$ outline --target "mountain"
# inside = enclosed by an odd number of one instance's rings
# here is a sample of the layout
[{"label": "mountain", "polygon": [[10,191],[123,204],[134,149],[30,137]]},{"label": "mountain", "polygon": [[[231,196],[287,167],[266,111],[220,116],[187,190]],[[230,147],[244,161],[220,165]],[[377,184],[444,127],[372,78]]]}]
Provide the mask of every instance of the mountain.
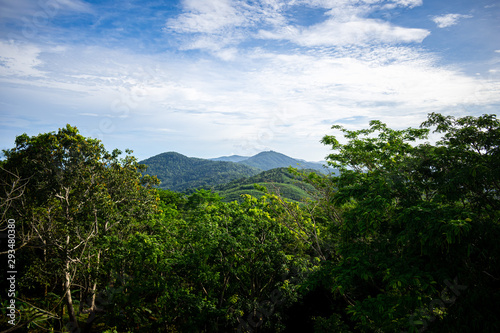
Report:
[{"label": "mountain", "polygon": [[249,158],[250,157],[244,156],[236,155],[233,155],[229,156],[224,156],[216,158],[212,158],[209,160],[216,161],[220,161],[235,162],[235,163],[243,161]]},{"label": "mountain", "polygon": [[[288,172],[287,168],[277,168],[265,171],[254,176],[235,180],[228,183],[216,186],[212,189],[222,197],[224,201],[228,202],[236,200],[240,202],[242,194],[249,194],[255,197],[259,197],[264,194],[253,186],[256,185],[264,186],[269,192],[278,193],[283,197],[290,200],[298,202],[311,198],[311,194],[316,191],[311,185],[305,182]],[[308,169],[307,172],[319,172],[316,170]]]},{"label": "mountain", "polygon": [[261,169],[266,171],[271,169],[285,167],[289,167],[289,166],[301,169],[312,169],[320,171],[325,174],[329,172],[325,169],[321,163],[309,162],[292,158],[280,153],[272,151],[265,151],[267,152],[262,152],[256,155],[238,162],[238,163]]},{"label": "mountain", "polygon": [[[160,154],[149,158],[140,162],[148,167],[145,173],[151,175],[155,175],[161,180],[160,188],[181,192],[198,188],[214,188],[222,184],[229,183],[233,181],[254,176],[263,171],[268,171],[277,168],[286,168],[290,166],[302,169],[312,169],[326,174],[334,169],[325,169],[320,163],[308,162],[301,160],[291,158],[283,154],[272,151],[262,152],[252,157],[238,156],[240,155],[224,156],[213,159],[205,159],[188,157],[175,152],[169,152]],[[269,181],[254,178],[247,181],[258,183],[265,183]],[[278,183],[290,184],[290,182],[286,182],[275,179],[271,182]],[[269,177],[272,173],[264,173],[262,177]],[[253,190],[253,185],[240,183],[239,185],[251,186]],[[289,190],[289,185],[285,185]],[[294,198],[299,196],[292,195]]]},{"label": "mountain", "polygon": [[204,159],[187,157],[181,154],[174,152],[166,152],[139,162],[147,166],[145,173],[151,175],[155,175],[161,180],[160,188],[176,191],[183,191],[190,189],[204,187],[208,188],[238,179],[255,175],[262,171],[262,170],[249,166],[232,162],[220,161],[215,161]]}]

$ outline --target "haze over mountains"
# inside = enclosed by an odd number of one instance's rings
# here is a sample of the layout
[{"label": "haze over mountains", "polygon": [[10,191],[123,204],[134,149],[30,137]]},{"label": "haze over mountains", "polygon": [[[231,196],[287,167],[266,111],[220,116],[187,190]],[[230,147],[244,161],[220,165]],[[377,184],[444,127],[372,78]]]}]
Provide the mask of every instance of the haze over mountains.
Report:
[{"label": "haze over mountains", "polygon": [[327,169],[323,164],[296,159],[274,151],[266,151],[250,157],[236,155],[207,159],[188,157],[175,152],[167,152],[149,158],[140,162],[148,167],[145,173],[152,175],[156,175],[161,181],[160,188],[176,191],[184,191],[197,188],[214,188],[219,185],[229,183],[237,180],[254,176],[262,172],[277,168],[286,168],[290,166],[301,169],[311,169],[326,174],[334,169]]}]

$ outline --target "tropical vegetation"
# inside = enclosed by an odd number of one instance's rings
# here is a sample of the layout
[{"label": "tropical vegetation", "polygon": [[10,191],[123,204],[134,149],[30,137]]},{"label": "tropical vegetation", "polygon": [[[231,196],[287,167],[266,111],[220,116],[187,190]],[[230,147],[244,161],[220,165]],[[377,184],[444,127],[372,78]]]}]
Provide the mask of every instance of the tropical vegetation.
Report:
[{"label": "tropical vegetation", "polygon": [[[321,142],[333,149],[326,161],[341,172],[334,176],[301,170],[271,170],[267,177],[292,186],[291,173],[307,185],[308,199],[301,202],[285,199],[281,190],[272,192],[266,178],[246,178],[245,185],[256,182],[261,195],[242,194],[239,200],[222,200],[220,193],[203,188],[189,194],[158,188],[158,178],[147,175],[129,150],[123,158],[119,151],[107,152],[100,141],[81,136],[76,128],[68,126],[58,131],[35,136],[19,135],[14,148],[4,151],[5,159],[0,162],[1,232],[5,232],[9,220],[16,220],[16,324],[11,326],[6,315],[10,298],[2,296],[2,330],[24,332],[361,332],[500,332],[498,313],[500,306],[500,122],[495,115],[456,118],[431,113],[421,127],[395,130],[376,120],[363,130],[351,130],[334,124],[335,135],[326,135]],[[443,136],[435,143],[427,142],[431,129]],[[0,261],[6,264],[8,253],[2,238]],[[1,288],[6,291],[8,281],[2,268]]]}]

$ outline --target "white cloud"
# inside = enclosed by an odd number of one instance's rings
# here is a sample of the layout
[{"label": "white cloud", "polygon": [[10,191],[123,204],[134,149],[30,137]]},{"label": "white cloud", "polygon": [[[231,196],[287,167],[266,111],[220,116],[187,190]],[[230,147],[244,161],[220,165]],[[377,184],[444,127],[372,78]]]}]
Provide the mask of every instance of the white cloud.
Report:
[{"label": "white cloud", "polygon": [[[266,0],[254,3],[248,3],[244,1],[235,1],[219,0],[211,2],[200,0],[185,0],[183,4],[184,12],[177,17],[167,21],[166,29],[184,34],[182,49],[198,49],[207,50],[224,59],[235,59],[227,56],[228,52],[222,49],[229,47],[234,47],[244,40],[252,38],[286,40],[291,41],[299,45],[309,47],[388,43],[419,43],[429,35],[429,31],[422,29],[415,29],[396,26],[384,21],[366,18],[372,11],[386,7],[388,2],[379,0],[365,0],[361,1],[347,0],[334,0],[295,1],[288,3]],[[323,22],[307,27],[292,24],[286,17],[287,10],[301,6],[324,9],[327,20]],[[391,6],[414,7],[422,4],[421,0],[395,0],[389,3]],[[261,29],[253,34],[250,32],[258,26]]]},{"label": "white cloud", "polygon": [[40,4],[43,2],[39,2],[40,7],[45,7],[49,8],[51,6],[56,7],[61,4],[61,8],[64,9],[76,12],[87,13],[92,13],[93,11],[90,6],[89,4],[84,1],[78,0],[51,0],[53,1],[48,1],[44,4]]},{"label": "white cloud", "polygon": [[[240,50],[237,57],[229,52],[226,56],[235,62],[233,66],[227,67],[214,61],[201,59],[195,62],[136,55],[99,48],[67,49],[63,59],[55,50],[44,50],[43,57],[47,62],[58,64],[49,68],[39,63],[40,50],[32,46],[27,46],[11,56],[8,70],[27,74],[16,76],[15,82],[29,86],[55,90],[62,89],[84,94],[78,101],[91,100],[95,103],[106,103],[108,112],[114,99],[121,99],[134,112],[144,106],[159,110],[178,110],[182,113],[191,110],[204,114],[220,113],[222,123],[229,113],[234,117],[261,118],[279,108],[288,108],[292,105],[300,105],[320,118],[322,110],[341,108],[364,115],[372,108],[398,113],[405,108],[430,109],[446,107],[463,103],[465,96],[476,93],[477,88],[488,92],[484,103],[500,100],[493,93],[492,86],[454,70],[436,67],[434,57],[407,47],[374,48],[369,51],[362,48],[350,48],[293,54],[273,53],[257,50],[247,53]],[[41,65],[44,72],[35,82],[27,76],[41,73],[37,68]],[[302,116],[300,110],[296,110],[296,116]],[[4,77],[4,82],[10,81]]]},{"label": "white cloud", "polygon": [[[393,48],[386,56],[386,61],[381,60],[371,61],[372,55],[367,55],[363,60],[348,53],[335,57],[307,55],[290,55],[270,56],[268,67],[260,73],[260,78],[255,85],[266,91],[272,91],[273,95],[280,96],[290,103],[301,102],[310,106],[311,112],[321,117],[321,110],[347,110],[349,116],[356,115],[372,116],[376,115],[399,114],[405,110],[425,109],[429,110],[458,105],[464,101],[464,97],[473,94],[478,85],[477,81],[452,70],[438,69],[433,66],[432,61],[406,48]],[[383,56],[385,50],[377,50],[377,58]],[[402,54],[403,61],[398,59],[398,53]]]},{"label": "white cloud", "polygon": [[45,74],[37,68],[43,63],[39,58],[41,50],[36,46],[32,44],[23,44],[11,42],[0,41],[0,72],[1,76],[33,77],[41,77]]},{"label": "white cloud", "polygon": [[[43,91],[50,91],[44,104],[50,105],[53,98],[58,94],[57,103],[91,120],[97,118],[128,119],[132,122],[145,117],[156,123],[164,123],[167,128],[185,128],[185,135],[197,135],[201,141],[212,135],[220,139],[241,141],[249,137],[263,147],[262,128],[270,128],[274,138],[300,134],[312,138],[323,130],[318,128],[323,121],[349,117],[365,117],[381,119],[391,119],[411,111],[404,121],[413,126],[425,117],[427,113],[470,103],[486,105],[500,101],[500,87],[494,83],[467,76],[455,70],[436,67],[434,59],[427,54],[407,47],[374,48],[370,51],[360,48],[349,48],[296,54],[272,53],[256,50],[249,53],[240,52],[230,68],[217,62],[204,59],[194,62],[122,53],[101,48],[68,49],[64,59],[56,52],[45,51],[44,58],[49,62],[57,62],[57,66],[44,68],[45,76],[35,80],[18,76],[15,83],[29,88],[34,96]],[[145,125],[155,126],[146,120],[141,120]],[[407,124],[397,123],[401,127]]]},{"label": "white cloud", "polygon": [[26,24],[38,26],[53,18],[58,15],[72,13],[94,13],[90,5],[84,1],[78,0],[51,0],[43,1],[21,0],[12,1],[10,0],[0,0],[0,8],[3,8],[0,12],[0,18],[20,21]]},{"label": "white cloud", "polygon": [[[381,20],[369,19],[365,17],[381,5],[384,5],[385,1],[373,0],[356,1],[352,0],[336,1],[320,0],[315,3],[321,7],[329,10],[324,14],[328,17],[325,21],[309,27],[291,26],[282,27],[279,31],[260,31],[259,36],[265,38],[290,40],[300,45],[312,47],[317,46],[329,46],[392,43],[419,43],[429,35],[429,31],[422,29],[403,28]],[[413,7],[421,4],[420,0],[397,0],[392,2],[392,5],[397,6]]]},{"label": "white cloud", "polygon": [[435,22],[438,28],[444,28],[452,26],[458,24],[459,20],[463,18],[472,18],[472,16],[470,15],[454,14],[448,14],[440,16],[435,16],[431,19]]},{"label": "white cloud", "polygon": [[423,0],[371,0],[297,0],[296,2],[302,4],[307,4],[324,8],[331,8],[351,6],[359,6],[368,5],[373,6],[391,4],[398,6],[412,8],[423,4]]},{"label": "white cloud", "polygon": [[423,1],[421,0],[395,0],[394,2],[398,4],[399,5],[408,7],[412,8],[417,6],[421,6],[423,3]]},{"label": "white cloud", "polygon": [[244,0],[216,0],[212,1],[198,0],[186,0],[182,1],[183,13],[166,21],[164,32],[176,32],[180,37],[182,50],[200,49],[207,51],[224,60],[233,60],[235,55],[234,47],[250,36],[248,29],[251,29],[258,25],[273,26],[281,26],[287,22],[282,12],[287,5],[283,2],[272,0],[263,0],[259,2],[249,3]]},{"label": "white cloud", "polygon": [[198,0],[183,0],[184,13],[175,18],[167,21],[167,28],[171,29],[177,32],[186,33],[220,33],[226,28],[237,26],[245,24],[246,19],[232,4],[229,0],[214,0],[210,1]]},{"label": "white cloud", "polygon": [[299,45],[312,47],[317,46],[332,46],[355,45],[389,43],[420,43],[429,35],[429,31],[422,29],[413,29],[394,26],[389,23],[371,19],[354,18],[347,22],[340,22],[335,19],[330,19],[322,23],[307,28],[287,27],[283,28],[279,31],[263,31],[259,32],[258,37],[266,39],[286,39],[294,42]]}]

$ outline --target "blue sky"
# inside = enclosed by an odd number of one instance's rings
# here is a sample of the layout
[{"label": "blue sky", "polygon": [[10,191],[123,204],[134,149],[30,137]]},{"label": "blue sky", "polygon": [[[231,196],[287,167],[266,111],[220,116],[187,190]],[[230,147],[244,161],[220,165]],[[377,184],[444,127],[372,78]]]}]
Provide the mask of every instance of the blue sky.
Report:
[{"label": "blue sky", "polygon": [[206,158],[234,154],[250,156],[264,150],[275,150],[293,157],[316,161],[323,160],[330,150],[318,142],[326,134],[332,134],[331,125],[340,124],[352,129],[364,128],[371,119],[378,119],[395,128],[418,126],[431,111],[458,116],[497,113],[500,101],[500,3],[496,0],[308,0],[274,1],[204,0],[162,1],[0,0],[0,149],[13,148],[16,135],[54,131],[68,123],[78,127],[82,134],[101,139],[108,150],[131,148],[140,160],[165,151],[176,151],[189,156]]}]

